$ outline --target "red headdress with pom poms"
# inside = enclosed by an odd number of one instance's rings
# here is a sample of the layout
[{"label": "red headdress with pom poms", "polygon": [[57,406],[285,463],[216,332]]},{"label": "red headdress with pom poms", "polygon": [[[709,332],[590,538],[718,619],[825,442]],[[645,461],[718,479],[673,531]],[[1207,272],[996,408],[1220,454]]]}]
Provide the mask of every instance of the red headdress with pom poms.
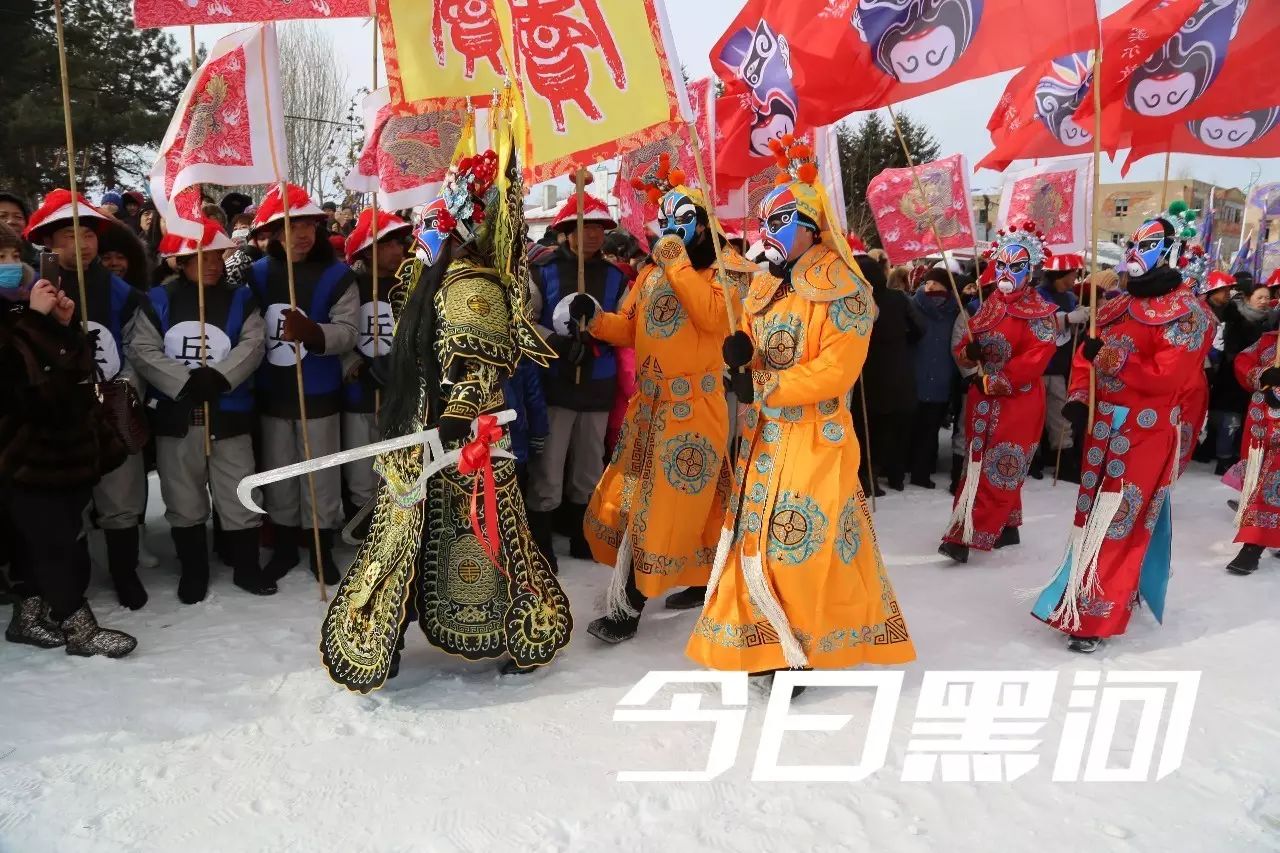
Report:
[{"label": "red headdress with pom poms", "polygon": [[657,161],[656,168],[652,166],[643,173],[634,176],[631,180],[632,188],[643,195],[648,202],[656,206],[661,202],[662,197],[672,190],[685,184],[687,177],[682,169],[672,166],[670,153],[662,153]]}]

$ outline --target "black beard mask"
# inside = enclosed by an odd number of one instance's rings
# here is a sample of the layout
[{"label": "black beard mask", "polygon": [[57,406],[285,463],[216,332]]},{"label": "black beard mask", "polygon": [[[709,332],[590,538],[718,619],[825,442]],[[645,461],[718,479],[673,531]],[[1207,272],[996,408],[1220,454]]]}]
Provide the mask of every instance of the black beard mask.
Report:
[{"label": "black beard mask", "polygon": [[1127,290],[1130,295],[1137,298],[1148,298],[1161,296],[1171,292],[1182,284],[1182,276],[1172,267],[1162,264],[1141,277],[1131,277],[1128,281]]},{"label": "black beard mask", "polygon": [[716,260],[715,249],[711,239],[711,232],[707,229],[695,241],[694,246],[687,248],[687,253],[695,270],[701,271],[712,267]]}]

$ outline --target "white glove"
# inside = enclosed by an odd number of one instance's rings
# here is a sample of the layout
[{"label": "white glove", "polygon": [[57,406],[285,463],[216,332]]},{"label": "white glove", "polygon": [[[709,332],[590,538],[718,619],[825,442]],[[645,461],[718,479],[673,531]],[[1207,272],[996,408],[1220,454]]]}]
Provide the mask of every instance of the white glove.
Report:
[{"label": "white glove", "polygon": [[1074,325],[1084,324],[1089,321],[1090,309],[1086,306],[1080,306],[1067,314],[1068,322]]}]

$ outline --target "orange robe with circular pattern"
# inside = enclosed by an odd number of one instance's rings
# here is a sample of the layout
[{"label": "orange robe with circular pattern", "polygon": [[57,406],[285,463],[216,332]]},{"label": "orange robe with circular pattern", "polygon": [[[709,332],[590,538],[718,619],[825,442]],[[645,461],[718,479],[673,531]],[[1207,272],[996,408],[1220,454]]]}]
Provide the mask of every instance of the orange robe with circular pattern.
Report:
[{"label": "orange robe with circular pattern", "polygon": [[[661,240],[654,250],[655,264],[629,292],[617,313],[600,313],[590,322],[589,333],[612,346],[635,348],[636,384],[611,461],[593,495],[584,520],[584,532],[596,561],[634,574],[637,589],[648,599],[675,587],[705,585],[710,572],[729,488],[727,407],[721,377],[723,371],[722,344],[728,329],[722,285],[713,276],[715,269],[694,270],[679,238]],[[746,262],[727,248],[726,265],[745,277]]]},{"label": "orange robe with circular pattern", "polygon": [[712,669],[763,672],[791,667],[841,668],[864,663],[891,664],[912,661],[916,654],[882,560],[858,474],[861,456],[846,400],[865,361],[875,310],[869,285],[835,251],[819,244],[795,262],[789,281],[758,273],[744,306],[743,327],[756,346],[753,374],[755,400],[742,427],[735,478],[705,605],[686,650],[690,658]]}]

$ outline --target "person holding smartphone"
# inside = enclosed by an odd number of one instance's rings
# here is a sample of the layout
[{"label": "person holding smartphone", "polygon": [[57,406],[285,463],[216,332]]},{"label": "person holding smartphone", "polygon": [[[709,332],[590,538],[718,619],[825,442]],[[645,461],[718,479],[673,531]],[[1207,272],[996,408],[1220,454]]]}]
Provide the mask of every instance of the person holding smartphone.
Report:
[{"label": "person holding smartphone", "polygon": [[11,229],[0,230],[0,386],[6,390],[0,397],[0,516],[13,537],[14,615],[5,633],[7,641],[49,649],[63,647],[69,655],[123,657],[134,650],[138,641],[126,633],[100,627],[85,597],[89,579],[89,557],[85,538],[81,535],[82,514],[101,475],[124,460],[124,449],[108,425],[90,383],[94,373],[94,349],[74,319],[76,303],[46,279],[14,283],[12,269],[20,255],[20,245]]},{"label": "person holding smartphone", "polygon": [[[88,335],[97,369],[91,379],[106,382],[119,378],[128,381],[142,397],[142,382],[124,354],[133,337],[140,310],[146,310],[144,296],[104,266],[99,257],[99,237],[123,227],[89,204],[82,195],[78,197],[79,235],[73,226],[71,193],[66,190],[52,191],[30,219],[23,236],[57,255],[57,280],[49,280],[75,304],[75,323],[81,323],[76,256],[78,247],[87,301]],[[139,525],[146,507],[144,455],[140,452],[127,456],[119,466],[104,473],[92,492],[95,519],[105,536],[109,571],[121,605],[137,610],[147,603],[147,593],[137,573],[139,557]]]}]

